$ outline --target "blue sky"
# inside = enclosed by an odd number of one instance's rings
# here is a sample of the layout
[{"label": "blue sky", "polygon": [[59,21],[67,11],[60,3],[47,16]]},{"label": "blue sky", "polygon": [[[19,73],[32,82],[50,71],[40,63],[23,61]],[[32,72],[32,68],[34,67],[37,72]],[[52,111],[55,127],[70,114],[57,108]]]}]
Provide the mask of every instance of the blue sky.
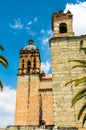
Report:
[{"label": "blue sky", "polygon": [[[5,51],[2,53],[1,51],[0,54],[1,54],[7,57],[8,61],[9,61],[9,65],[7,69],[3,68],[0,64],[0,78],[6,86],[10,85],[11,86],[14,88],[16,88],[17,77],[17,73],[19,62],[19,52],[21,48],[28,44],[28,40],[32,38],[34,40],[35,44],[40,49],[41,59],[42,63],[43,61],[43,65],[50,65],[47,63],[50,63],[50,53],[48,40],[51,36],[52,35],[51,30],[52,25],[51,21],[52,14],[54,11],[59,12],[59,10],[63,9],[64,10],[66,6],[66,2],[71,3],[71,0],[65,0],[61,2],[61,0],[0,0],[0,44],[4,47]],[[49,68],[47,71],[47,73],[51,73],[51,69]],[[72,0],[73,3],[77,2],[74,0]]]},{"label": "blue sky", "polygon": [[86,4],[85,0],[0,0],[0,44],[5,48],[4,52],[0,51],[0,54],[6,56],[9,62],[9,66],[6,70],[1,64],[0,67],[0,78],[2,81],[4,85],[4,91],[0,93],[0,110],[2,110],[0,113],[0,127],[4,127],[9,124],[11,123],[12,125],[13,121],[13,118],[15,106],[15,96],[16,92],[17,76],[17,72],[19,65],[19,53],[20,49],[24,47],[28,44],[28,40],[32,38],[34,41],[35,45],[39,48],[41,57],[41,66],[42,70],[45,70],[46,74],[50,74],[51,72],[51,68],[50,51],[49,44],[48,40],[52,37],[52,14],[54,11],[59,12],[59,10],[63,10],[65,13],[68,9],[72,12],[73,16],[73,29],[75,33],[75,35],[79,35],[84,34],[86,33],[86,24],[85,26],[86,20]]}]

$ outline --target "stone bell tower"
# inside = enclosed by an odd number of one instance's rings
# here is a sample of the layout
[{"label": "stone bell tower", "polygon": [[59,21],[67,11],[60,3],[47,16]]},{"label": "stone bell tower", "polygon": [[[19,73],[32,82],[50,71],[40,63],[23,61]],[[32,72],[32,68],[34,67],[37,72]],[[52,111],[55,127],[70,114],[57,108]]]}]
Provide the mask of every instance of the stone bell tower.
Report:
[{"label": "stone bell tower", "polygon": [[20,125],[39,125],[39,102],[38,98],[39,98],[38,94],[39,82],[40,64],[40,56],[38,48],[34,45],[34,41],[33,40],[29,40],[29,41],[28,45],[24,47],[24,48],[20,50],[20,63],[18,71],[18,77],[17,88],[16,101],[16,105],[15,120],[14,124],[19,126]]},{"label": "stone bell tower", "polygon": [[54,108],[54,120],[55,128],[62,129],[63,128],[68,130],[68,129],[72,130],[77,128],[81,128],[81,121],[78,121],[77,118],[78,111],[80,110],[81,106],[81,102],[75,106],[71,108],[71,102],[73,97],[80,89],[74,87],[74,83],[73,85],[72,83],[65,87],[65,84],[70,80],[78,78],[83,75],[83,70],[81,69],[75,69],[71,71],[71,67],[75,65],[74,62],[69,62],[69,60],[83,59],[85,56],[85,55],[81,50],[80,52],[80,47],[85,47],[86,45],[86,36],[75,36],[73,32],[72,21],[72,17],[73,17],[70,11],[67,11],[67,13],[65,13],[62,11],[61,11],[58,13],[54,12],[52,18],[52,25],[53,35],[51,39],[49,40],[50,44],[51,53],[52,67],[52,86],[53,90]]},{"label": "stone bell tower", "polygon": [[25,46],[25,48],[20,51],[20,66],[18,72],[19,76],[21,74],[25,74],[29,73],[32,74],[36,74],[40,72],[40,57],[38,48],[34,45],[34,41],[33,40],[29,40],[29,42],[27,46]]},{"label": "stone bell tower", "polygon": [[52,19],[52,29],[54,33],[54,36],[57,37],[70,36],[74,36],[72,25],[72,17],[73,17],[70,11],[66,12],[68,13],[63,13],[62,9],[61,12],[60,10],[58,15],[55,11],[53,14]]}]

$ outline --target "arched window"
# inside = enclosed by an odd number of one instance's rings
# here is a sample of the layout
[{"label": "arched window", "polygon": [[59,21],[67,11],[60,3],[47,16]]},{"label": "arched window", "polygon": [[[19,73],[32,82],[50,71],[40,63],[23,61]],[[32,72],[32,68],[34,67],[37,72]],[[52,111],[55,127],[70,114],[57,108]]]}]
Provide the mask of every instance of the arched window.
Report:
[{"label": "arched window", "polygon": [[22,64],[22,68],[24,69],[24,64]]},{"label": "arched window", "polygon": [[22,59],[22,69],[24,69],[24,59]]},{"label": "arched window", "polygon": [[24,59],[23,58],[22,63],[24,63]]},{"label": "arched window", "polygon": [[59,27],[60,34],[61,33],[67,33],[67,27],[66,23],[61,23]]},{"label": "arched window", "polygon": [[34,56],[34,68],[36,68],[36,60]]},{"label": "arched window", "polygon": [[27,63],[27,70],[29,73],[31,66],[31,62],[29,60]]}]

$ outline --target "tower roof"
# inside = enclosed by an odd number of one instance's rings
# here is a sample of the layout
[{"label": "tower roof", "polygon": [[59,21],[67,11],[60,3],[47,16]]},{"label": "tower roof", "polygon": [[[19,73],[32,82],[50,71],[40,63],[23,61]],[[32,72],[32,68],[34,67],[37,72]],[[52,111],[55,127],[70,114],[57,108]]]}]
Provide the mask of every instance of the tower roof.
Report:
[{"label": "tower roof", "polygon": [[24,50],[29,50],[29,51],[33,49],[34,50],[38,49],[37,48],[34,44],[34,41],[32,39],[28,41],[28,45],[24,47],[23,51]]}]

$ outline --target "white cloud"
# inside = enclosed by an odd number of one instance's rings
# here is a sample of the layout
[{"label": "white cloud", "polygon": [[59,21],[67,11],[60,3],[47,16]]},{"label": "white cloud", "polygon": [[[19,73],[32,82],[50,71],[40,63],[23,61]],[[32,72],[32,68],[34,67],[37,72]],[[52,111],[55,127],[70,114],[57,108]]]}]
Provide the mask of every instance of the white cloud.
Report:
[{"label": "white cloud", "polygon": [[86,34],[86,2],[82,2],[78,1],[77,2],[76,4],[67,4],[65,9],[64,12],[67,12],[67,10],[70,10],[73,15],[73,29],[75,33],[75,35],[81,35]]},{"label": "white cloud", "polygon": [[45,30],[43,29],[39,32],[44,34],[45,32]]},{"label": "white cloud", "polygon": [[44,71],[47,75],[49,71],[50,71],[51,67],[51,65],[49,61],[46,61],[44,64],[42,61],[41,66],[41,71]]},{"label": "white cloud", "polygon": [[49,38],[45,37],[47,38],[43,38],[42,41],[42,43],[45,45],[47,42],[48,44]]},{"label": "white cloud", "polygon": [[36,22],[38,22],[38,18],[36,16],[33,21]]},{"label": "white cloud", "polygon": [[32,23],[32,21],[29,21],[27,24],[27,25],[31,25]]},{"label": "white cloud", "polygon": [[19,17],[16,21],[16,19],[14,20],[14,24],[9,24],[10,27],[14,29],[23,29],[23,23],[22,25],[21,21]]},{"label": "white cloud", "polygon": [[18,33],[16,32],[14,32],[14,35],[18,35]]},{"label": "white cloud", "polygon": [[52,35],[52,30],[51,29],[46,32],[50,35]]},{"label": "white cloud", "polygon": [[82,3],[78,0],[76,0],[77,3]]},{"label": "white cloud", "polygon": [[16,91],[7,86],[6,88],[5,86],[2,92],[0,92],[0,128],[4,128],[8,125],[12,125],[14,121],[15,106],[15,99]]},{"label": "white cloud", "polygon": [[29,21],[27,24],[28,25],[32,25],[32,23],[34,23],[38,22],[38,18],[36,16],[34,19]]},{"label": "white cloud", "polygon": [[[42,38],[39,38],[39,40],[41,40],[42,43],[43,45],[46,45],[46,43],[48,43],[49,42],[49,40],[53,34],[52,34],[52,30],[50,29],[49,30],[44,30],[43,28],[40,32],[41,33],[44,34],[44,36],[42,36]],[[45,35],[46,34],[46,35]]]},{"label": "white cloud", "polygon": [[27,26],[26,29],[30,36],[35,36],[36,34],[36,32],[35,32],[31,29],[32,28]]}]

